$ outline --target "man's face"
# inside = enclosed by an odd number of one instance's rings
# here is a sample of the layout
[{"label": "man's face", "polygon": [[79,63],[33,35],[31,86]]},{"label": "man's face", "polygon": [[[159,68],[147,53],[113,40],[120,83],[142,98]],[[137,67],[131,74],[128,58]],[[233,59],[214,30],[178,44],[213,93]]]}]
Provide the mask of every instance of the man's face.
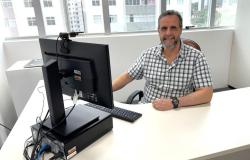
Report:
[{"label": "man's face", "polygon": [[182,28],[180,26],[178,17],[175,15],[169,15],[160,19],[159,23],[159,27],[158,30],[161,42],[165,48],[171,49],[175,48],[180,39],[180,36],[182,32]]}]

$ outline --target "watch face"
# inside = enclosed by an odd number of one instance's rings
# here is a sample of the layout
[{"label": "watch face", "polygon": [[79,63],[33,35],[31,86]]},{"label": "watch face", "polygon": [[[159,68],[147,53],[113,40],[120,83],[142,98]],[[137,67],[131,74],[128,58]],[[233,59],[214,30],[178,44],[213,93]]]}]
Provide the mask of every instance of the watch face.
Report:
[{"label": "watch face", "polygon": [[178,98],[177,97],[173,97],[171,98],[172,100],[173,108],[178,108],[179,102]]}]

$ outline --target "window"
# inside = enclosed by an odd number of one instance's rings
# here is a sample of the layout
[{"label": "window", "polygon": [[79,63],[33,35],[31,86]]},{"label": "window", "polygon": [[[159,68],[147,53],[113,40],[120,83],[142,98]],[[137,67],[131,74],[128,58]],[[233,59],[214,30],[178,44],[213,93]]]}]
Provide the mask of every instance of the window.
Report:
[{"label": "window", "polygon": [[[68,12],[67,10],[68,15],[68,19],[67,19],[69,27],[69,31],[80,32],[84,32],[85,30],[83,18],[84,16],[83,12],[82,4],[81,0],[70,0],[66,1],[68,2],[67,6]],[[92,5],[91,2],[92,1],[87,1],[91,4],[88,5]],[[93,6],[89,7],[92,8],[92,7]]]},{"label": "window", "polygon": [[52,0],[43,0],[44,7],[52,7]]},{"label": "window", "polygon": [[[88,33],[103,33],[126,32],[149,31],[153,31],[157,29],[157,21],[161,10],[171,9],[178,10],[183,17],[183,27],[188,26],[193,26],[198,28],[203,27],[211,27],[230,26],[234,25],[236,9],[237,7],[237,0],[118,0],[68,0],[64,1],[60,0],[20,0],[0,0],[0,11],[2,15],[0,20],[5,23],[6,36],[11,37],[40,36],[53,35],[57,35],[59,31],[64,32],[76,31]],[[24,7],[11,7],[20,5],[24,3]]]},{"label": "window", "polygon": [[140,0],[126,0],[125,4],[128,5],[140,5]]},{"label": "window", "polygon": [[128,22],[134,22],[134,16],[135,15],[131,14],[130,13]]},{"label": "window", "polygon": [[216,7],[215,15],[215,19],[214,26],[233,26],[235,22],[235,16],[237,5],[237,1],[235,0],[221,0],[219,1],[217,0]]},{"label": "window", "polygon": [[182,14],[183,20],[183,27],[187,26],[202,27],[208,27],[209,23],[209,0],[183,0],[171,1],[169,0],[169,2],[166,7],[168,9],[173,9],[177,10]]},{"label": "window", "polygon": [[93,18],[94,23],[96,24],[100,24],[102,22],[102,18],[101,15],[94,15]]},{"label": "window", "polygon": [[32,2],[34,0],[24,0],[24,6],[27,7],[33,7]]},{"label": "window", "polygon": [[36,22],[36,18],[34,17],[27,17],[28,25],[29,26],[36,26],[37,25]]},{"label": "window", "polygon": [[[157,22],[156,24],[157,20],[159,14],[157,10],[158,10],[159,4],[154,0],[126,0],[125,6],[123,6],[126,19],[123,23],[123,26],[125,26],[121,32],[125,32],[144,31],[149,31],[156,30]],[[113,31],[113,28],[111,28],[111,31]],[[118,22],[121,23],[122,23],[122,22]]]},{"label": "window", "polygon": [[55,25],[55,17],[46,17],[47,26],[48,25]]},{"label": "window", "polygon": [[117,21],[117,15],[110,15],[110,23],[116,23]]},{"label": "window", "polygon": [[0,0],[1,6],[4,8],[11,8],[12,7],[12,3],[11,0]]},{"label": "window", "polygon": [[15,19],[5,19],[5,27],[12,28],[16,28],[16,23]]},{"label": "window", "polygon": [[115,6],[116,4],[116,0],[108,0],[109,6]]},{"label": "window", "polygon": [[177,0],[177,4],[179,5],[183,5],[183,0]]},{"label": "window", "polygon": [[100,1],[98,0],[92,0],[92,5],[95,6],[100,6]]}]

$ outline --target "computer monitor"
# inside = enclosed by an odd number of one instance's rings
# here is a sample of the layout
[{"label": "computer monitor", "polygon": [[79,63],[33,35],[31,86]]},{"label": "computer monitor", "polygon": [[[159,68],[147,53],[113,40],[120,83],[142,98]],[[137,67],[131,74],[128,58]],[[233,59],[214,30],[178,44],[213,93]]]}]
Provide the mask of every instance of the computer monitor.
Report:
[{"label": "computer monitor", "polygon": [[[72,96],[76,93],[78,94],[80,99],[109,108],[113,108],[112,80],[111,75],[108,45],[90,43],[78,42],[67,39],[66,41],[64,40],[46,39],[40,38],[39,40],[44,64],[43,68],[43,73],[47,96],[50,114],[50,120],[45,122],[45,126],[51,129],[56,126],[55,131],[59,134],[66,136],[82,127],[94,122],[98,121],[98,115],[92,114],[86,110],[82,113],[76,113],[82,111],[76,111],[70,115],[66,122],[68,124],[62,124],[62,127],[56,127],[65,118],[64,101],[63,103],[62,93],[67,95]],[[72,120],[72,122],[68,122]]]}]

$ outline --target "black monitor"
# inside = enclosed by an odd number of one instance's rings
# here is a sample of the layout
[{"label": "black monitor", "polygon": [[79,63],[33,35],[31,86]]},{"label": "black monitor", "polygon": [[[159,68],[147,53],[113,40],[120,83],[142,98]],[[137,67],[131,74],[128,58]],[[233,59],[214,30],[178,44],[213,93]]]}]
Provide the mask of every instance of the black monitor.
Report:
[{"label": "black monitor", "polygon": [[68,39],[64,40],[44,39],[40,38],[39,40],[44,64],[43,68],[43,73],[47,96],[50,114],[50,120],[46,121],[44,125],[49,128],[57,127],[56,132],[64,136],[70,134],[76,130],[93,122],[98,121],[98,115],[85,111],[83,115],[80,110],[77,110],[69,115],[71,116],[66,120],[67,125],[63,124],[61,128],[56,126],[65,118],[64,101],[63,103],[62,93],[67,95],[72,96],[76,93],[78,94],[80,99],[109,108],[113,108],[112,80],[111,75],[108,45],[79,42],[73,41]]}]

